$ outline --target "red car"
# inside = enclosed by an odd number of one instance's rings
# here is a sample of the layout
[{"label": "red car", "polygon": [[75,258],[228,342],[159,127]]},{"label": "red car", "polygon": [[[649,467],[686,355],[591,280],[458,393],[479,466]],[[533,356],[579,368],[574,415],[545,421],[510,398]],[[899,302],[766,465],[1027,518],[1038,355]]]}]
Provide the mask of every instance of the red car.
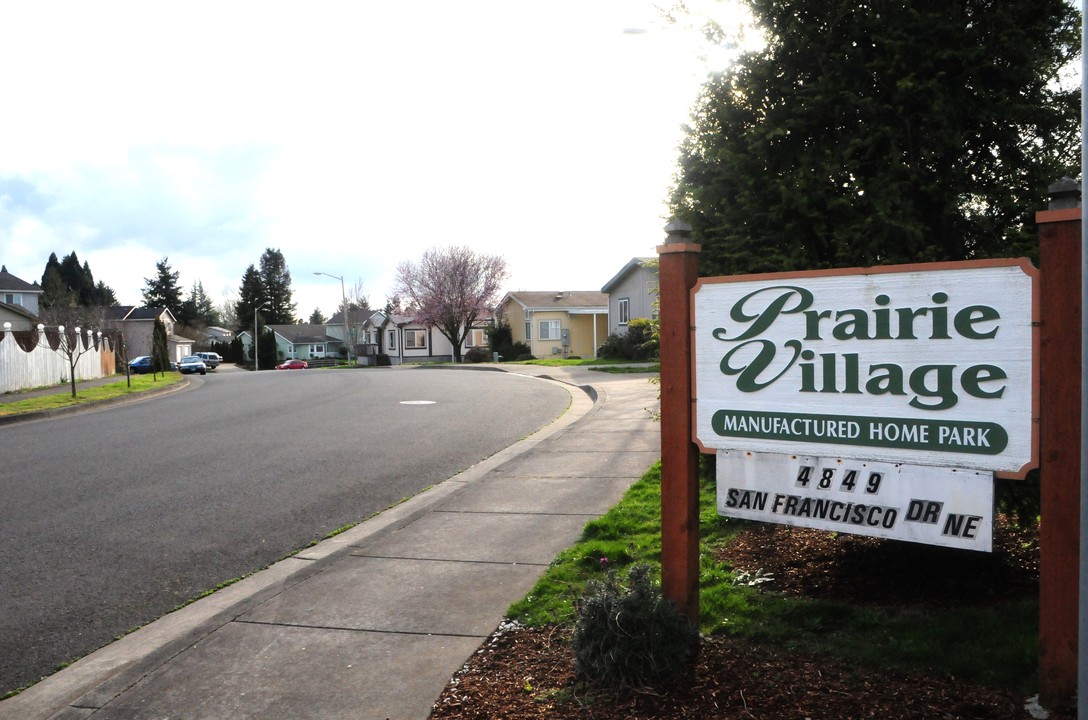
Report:
[{"label": "red car", "polygon": [[295,369],[305,369],[309,366],[305,361],[297,359],[292,359],[275,366],[275,369],[279,370],[288,369],[286,370]]}]

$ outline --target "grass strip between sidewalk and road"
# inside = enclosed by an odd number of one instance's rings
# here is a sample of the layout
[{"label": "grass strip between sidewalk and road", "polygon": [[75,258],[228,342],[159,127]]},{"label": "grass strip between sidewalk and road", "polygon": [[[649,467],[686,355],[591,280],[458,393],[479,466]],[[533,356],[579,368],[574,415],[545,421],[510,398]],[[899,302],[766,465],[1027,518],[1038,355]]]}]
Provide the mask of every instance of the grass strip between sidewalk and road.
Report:
[{"label": "grass strip between sidewalk and road", "polygon": [[67,385],[64,392],[27,398],[22,400],[0,403],[0,416],[16,415],[72,407],[89,403],[137,395],[146,391],[165,387],[182,382],[184,375],[172,372],[154,377],[150,374],[135,375],[131,376],[131,388],[124,377],[113,383],[84,389],[77,388],[77,397],[73,398]]},{"label": "grass strip between sidewalk and road", "polygon": [[[858,667],[924,671],[1030,694],[1037,691],[1038,597],[965,608],[919,607],[865,607],[842,602],[805,599],[773,591],[773,582],[766,587],[754,587],[745,582],[758,568],[732,568],[714,559],[715,551],[754,523],[717,516],[713,478],[701,482],[700,629],[704,635],[722,634],[800,652],[835,658]],[[576,600],[583,594],[587,581],[602,578],[613,569],[623,579],[630,564],[647,563],[660,575],[661,547],[660,514],[661,479],[659,462],[631,487],[621,501],[601,517],[588,523],[580,540],[558,556],[528,595],[510,607],[507,616],[525,625],[572,624]]]}]

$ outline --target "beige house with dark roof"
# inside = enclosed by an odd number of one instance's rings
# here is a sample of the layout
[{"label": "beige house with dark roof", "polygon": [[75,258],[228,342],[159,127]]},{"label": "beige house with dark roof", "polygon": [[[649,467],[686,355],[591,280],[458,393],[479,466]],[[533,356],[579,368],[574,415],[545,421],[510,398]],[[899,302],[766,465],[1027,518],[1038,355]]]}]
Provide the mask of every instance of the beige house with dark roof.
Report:
[{"label": "beige house with dark roof", "polygon": [[177,363],[181,358],[192,354],[194,340],[174,334],[175,318],[168,309],[127,306],[113,306],[103,308],[103,323],[105,327],[122,330],[124,338],[128,360],[144,355],[152,355],[155,319],[162,319],[166,329],[170,360]]},{"label": "beige house with dark roof", "polygon": [[545,291],[527,292],[508,292],[496,307],[496,314],[509,322],[513,341],[526,343],[537,358],[578,356],[585,358],[595,358],[597,349],[607,337],[609,300],[605,293],[594,291]]}]

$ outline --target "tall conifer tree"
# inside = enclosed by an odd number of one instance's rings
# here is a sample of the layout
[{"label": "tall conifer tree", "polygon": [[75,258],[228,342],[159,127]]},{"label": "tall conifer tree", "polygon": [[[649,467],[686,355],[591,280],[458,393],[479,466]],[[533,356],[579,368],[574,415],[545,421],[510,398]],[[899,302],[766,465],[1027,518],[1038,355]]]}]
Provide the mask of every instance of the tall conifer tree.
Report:
[{"label": "tall conifer tree", "polygon": [[742,56],[727,73],[710,78],[694,111],[672,203],[673,215],[689,220],[703,249],[700,272],[705,275],[1027,255],[1035,258],[1034,212],[1045,207],[1047,186],[1064,175],[1079,175],[1079,91],[1060,87],[1058,75],[1079,52],[1078,14],[1068,0],[961,0],[900,0],[803,2],[799,0],[749,0],[755,16],[766,32],[766,48]]},{"label": "tall conifer tree", "polygon": [[265,293],[265,299],[271,303],[268,309],[268,324],[295,324],[296,306],[292,299],[291,276],[283,255],[278,249],[267,248],[260,258],[260,276]]},{"label": "tall conifer tree", "polygon": [[142,293],[145,303],[148,307],[169,309],[176,319],[182,315],[182,292],[178,283],[179,273],[170,267],[168,257],[164,258],[156,264],[156,272],[154,278],[145,278],[145,288]]}]

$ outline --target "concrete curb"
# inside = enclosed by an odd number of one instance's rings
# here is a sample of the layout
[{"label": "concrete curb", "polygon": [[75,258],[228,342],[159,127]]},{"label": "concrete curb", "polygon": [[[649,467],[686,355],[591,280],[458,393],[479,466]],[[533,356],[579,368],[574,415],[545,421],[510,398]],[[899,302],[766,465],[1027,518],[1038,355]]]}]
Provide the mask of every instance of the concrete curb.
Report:
[{"label": "concrete curb", "polygon": [[189,378],[184,378],[181,382],[161,388],[154,388],[121,397],[92,401],[71,406],[46,410],[8,415],[0,415],[0,426],[10,425],[25,422],[34,422],[77,413],[90,411],[142,401],[157,396],[171,394],[188,388],[190,384]]},{"label": "concrete curb", "polygon": [[237,582],[170,613],[106,645],[0,704],[0,720],[44,720],[48,718],[83,717],[69,714],[81,707],[100,708],[203,638],[281,592],[316,575],[357,546],[370,542],[377,536],[407,526],[506,463],[511,462],[597,413],[604,401],[593,388],[539,376],[528,376],[562,385],[572,397],[567,410],[547,426],[453,476],[392,507],[360,522],[357,526],[281,560]]}]

